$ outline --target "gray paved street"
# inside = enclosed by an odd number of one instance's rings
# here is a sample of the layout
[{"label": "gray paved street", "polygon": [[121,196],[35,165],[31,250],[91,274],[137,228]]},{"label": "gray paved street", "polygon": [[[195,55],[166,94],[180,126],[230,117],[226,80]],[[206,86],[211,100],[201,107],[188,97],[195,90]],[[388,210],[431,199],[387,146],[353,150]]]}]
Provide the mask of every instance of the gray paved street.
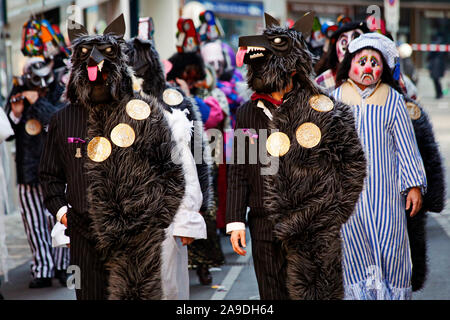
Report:
[{"label": "gray paved street", "polygon": [[[200,285],[194,270],[190,270],[190,292],[192,300],[231,300],[255,300],[259,298],[256,280],[251,257],[251,244],[248,240],[248,253],[246,257],[240,257],[232,251],[228,237],[221,236],[222,246],[227,262],[220,268],[212,268],[213,282],[209,287]],[[29,265],[30,259],[30,253],[24,232],[20,215],[16,213],[7,217],[7,240],[10,258],[10,265],[9,282],[2,284],[1,290],[6,299],[29,300],[33,299],[54,300],[68,300],[75,299],[74,291],[61,287],[55,279],[52,287],[44,289],[28,289],[28,283],[30,279]],[[450,279],[448,275],[450,264],[450,190],[447,190],[447,207],[442,214],[430,214],[428,220],[427,231],[429,254],[429,273],[428,280],[423,290],[413,295],[413,299],[421,300],[436,299],[450,300]],[[450,173],[450,94],[437,102],[434,98],[434,90],[425,70],[420,73],[419,93],[423,105],[431,117],[436,137],[440,144],[441,150],[445,160],[446,171]],[[442,81],[444,89],[450,87],[450,74]],[[450,181],[448,173],[446,177],[447,186],[450,186]]]}]

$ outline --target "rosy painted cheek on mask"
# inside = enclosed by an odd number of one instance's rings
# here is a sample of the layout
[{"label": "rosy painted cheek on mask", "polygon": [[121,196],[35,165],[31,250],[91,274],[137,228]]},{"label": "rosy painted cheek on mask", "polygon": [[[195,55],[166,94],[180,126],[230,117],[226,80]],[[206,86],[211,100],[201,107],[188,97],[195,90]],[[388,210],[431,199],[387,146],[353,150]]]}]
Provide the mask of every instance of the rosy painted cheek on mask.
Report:
[{"label": "rosy painted cheek on mask", "polygon": [[363,74],[363,70],[361,66],[359,66],[359,64],[352,62],[352,66],[349,73],[349,78],[352,80],[357,83],[361,83],[364,84],[361,81],[361,75]]},{"label": "rosy painted cheek on mask", "polygon": [[376,78],[379,79],[381,75],[381,70],[379,69],[375,71]]}]

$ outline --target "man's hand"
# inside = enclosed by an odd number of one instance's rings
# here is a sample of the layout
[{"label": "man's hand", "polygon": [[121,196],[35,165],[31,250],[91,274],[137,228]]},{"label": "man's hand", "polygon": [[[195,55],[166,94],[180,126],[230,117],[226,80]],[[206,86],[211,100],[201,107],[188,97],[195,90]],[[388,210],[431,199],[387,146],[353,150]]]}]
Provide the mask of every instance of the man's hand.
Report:
[{"label": "man's hand", "polygon": [[61,218],[60,222],[67,228],[67,217],[65,213]]},{"label": "man's hand", "polygon": [[[11,109],[15,117],[19,118],[21,117],[24,110],[24,103],[22,99],[19,99],[19,100],[15,102],[11,102]],[[18,93],[18,94],[12,96],[11,99],[17,99],[22,96],[22,93]]]},{"label": "man's hand", "polygon": [[406,210],[409,210],[412,203],[412,208],[410,213],[410,217],[413,217],[418,213],[422,206],[422,197],[421,192],[419,187],[412,187],[408,193],[406,201]]},{"label": "man's hand", "polygon": [[179,237],[181,240],[183,246],[188,245],[190,245],[194,240],[194,238],[188,237]]},{"label": "man's hand", "polygon": [[239,240],[242,245],[243,248],[246,248],[246,243],[245,230],[235,230],[231,232],[230,240],[234,251],[238,254],[244,256],[246,255],[246,251],[242,249],[239,243]]},{"label": "man's hand", "polygon": [[[67,217],[65,213],[61,218],[60,222],[67,228]],[[67,244],[67,247],[70,248],[70,244]]]},{"label": "man's hand", "polygon": [[22,95],[27,99],[30,104],[34,104],[38,99],[39,97],[39,93],[37,92],[39,91],[30,90],[22,92]]}]

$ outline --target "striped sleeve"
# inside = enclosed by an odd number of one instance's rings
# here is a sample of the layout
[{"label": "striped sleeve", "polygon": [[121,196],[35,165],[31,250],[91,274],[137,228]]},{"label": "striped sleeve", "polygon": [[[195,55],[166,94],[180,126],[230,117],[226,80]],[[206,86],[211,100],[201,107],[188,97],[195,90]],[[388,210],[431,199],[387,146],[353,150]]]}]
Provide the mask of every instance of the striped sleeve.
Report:
[{"label": "striped sleeve", "polygon": [[396,114],[394,122],[394,137],[397,150],[397,155],[401,171],[401,191],[404,195],[411,187],[421,187],[423,195],[426,191],[426,176],[422,159],[418,147],[412,123],[408,114],[403,97],[396,92],[397,98],[393,101],[396,102]]}]

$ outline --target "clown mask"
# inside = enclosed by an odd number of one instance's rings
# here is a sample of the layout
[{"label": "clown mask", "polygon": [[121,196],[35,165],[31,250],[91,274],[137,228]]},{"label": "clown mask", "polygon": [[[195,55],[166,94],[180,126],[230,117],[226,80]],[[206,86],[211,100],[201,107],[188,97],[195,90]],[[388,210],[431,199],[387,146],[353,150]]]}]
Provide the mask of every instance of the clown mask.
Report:
[{"label": "clown mask", "polygon": [[369,86],[374,84],[378,82],[381,77],[383,70],[383,64],[381,59],[381,55],[377,51],[370,49],[364,49],[359,52],[353,57],[349,74],[349,78],[355,82],[363,86]]},{"label": "clown mask", "polygon": [[361,29],[354,29],[356,30],[351,30],[347,32],[342,33],[338,38],[336,45],[336,52],[339,62],[342,62],[347,51],[347,48],[350,42],[364,33]]}]

